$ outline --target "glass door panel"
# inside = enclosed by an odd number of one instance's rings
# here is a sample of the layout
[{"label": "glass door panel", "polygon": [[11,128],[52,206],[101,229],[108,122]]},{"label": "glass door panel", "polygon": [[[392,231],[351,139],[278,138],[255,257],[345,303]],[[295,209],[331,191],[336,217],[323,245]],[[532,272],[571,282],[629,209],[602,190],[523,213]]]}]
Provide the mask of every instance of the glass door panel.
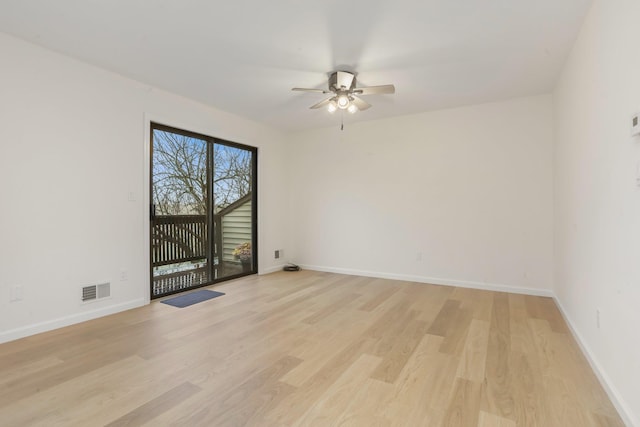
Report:
[{"label": "glass door panel", "polygon": [[209,174],[208,161],[210,144],[205,140],[154,126],[152,130],[151,234],[152,242],[151,254],[152,260],[152,298],[177,292],[211,282],[213,275],[213,271],[209,233]]},{"label": "glass door panel", "polygon": [[214,165],[213,170],[213,205],[215,252],[218,258],[217,279],[256,271],[254,252],[254,210],[253,185],[254,153],[250,150],[227,144],[216,142],[213,146]]}]

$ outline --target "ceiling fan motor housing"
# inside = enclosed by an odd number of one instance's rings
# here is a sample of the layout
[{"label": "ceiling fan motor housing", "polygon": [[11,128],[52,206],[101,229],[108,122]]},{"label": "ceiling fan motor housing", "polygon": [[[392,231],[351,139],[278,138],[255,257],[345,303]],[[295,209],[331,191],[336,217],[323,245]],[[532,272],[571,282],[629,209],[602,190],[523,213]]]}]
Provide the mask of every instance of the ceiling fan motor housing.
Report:
[{"label": "ceiling fan motor housing", "polygon": [[344,91],[349,92],[356,88],[356,78],[354,74],[348,72],[338,71],[332,73],[329,78],[329,90],[334,91]]}]

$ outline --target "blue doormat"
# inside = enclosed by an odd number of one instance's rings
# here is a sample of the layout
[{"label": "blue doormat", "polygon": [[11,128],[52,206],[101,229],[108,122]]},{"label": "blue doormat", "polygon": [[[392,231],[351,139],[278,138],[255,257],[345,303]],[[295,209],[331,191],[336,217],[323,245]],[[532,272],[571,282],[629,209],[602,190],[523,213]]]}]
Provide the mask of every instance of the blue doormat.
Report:
[{"label": "blue doormat", "polygon": [[162,303],[170,305],[175,307],[182,308],[204,301],[215,298],[226,294],[223,293],[209,290],[201,290],[193,292],[187,294],[176,297],[171,298],[161,301]]}]

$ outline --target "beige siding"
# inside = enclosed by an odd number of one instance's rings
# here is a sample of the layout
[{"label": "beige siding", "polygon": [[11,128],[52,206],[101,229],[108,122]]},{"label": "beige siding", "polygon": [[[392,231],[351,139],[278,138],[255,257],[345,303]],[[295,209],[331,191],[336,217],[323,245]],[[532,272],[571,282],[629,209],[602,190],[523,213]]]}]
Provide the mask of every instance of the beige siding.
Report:
[{"label": "beige siding", "polygon": [[222,217],[222,225],[223,257],[223,261],[236,261],[232,253],[237,246],[245,242],[251,242],[251,221],[252,205],[250,200],[231,212]]}]

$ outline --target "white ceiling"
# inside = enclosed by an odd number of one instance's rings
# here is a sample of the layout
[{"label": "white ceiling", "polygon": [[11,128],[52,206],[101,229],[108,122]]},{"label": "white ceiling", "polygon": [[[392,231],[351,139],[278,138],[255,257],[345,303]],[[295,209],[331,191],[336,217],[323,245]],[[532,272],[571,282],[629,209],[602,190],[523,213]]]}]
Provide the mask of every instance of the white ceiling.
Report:
[{"label": "white ceiling", "polygon": [[292,87],[326,88],[328,72],[340,70],[357,72],[359,86],[395,84],[396,94],[365,97],[374,107],[366,111],[344,116],[347,123],[550,92],[592,0],[315,0],[226,0],[0,0],[0,30],[98,66],[286,131],[329,126],[340,122],[339,113],[332,115],[323,110],[308,110],[309,106],[323,99],[324,95],[290,91]]}]

